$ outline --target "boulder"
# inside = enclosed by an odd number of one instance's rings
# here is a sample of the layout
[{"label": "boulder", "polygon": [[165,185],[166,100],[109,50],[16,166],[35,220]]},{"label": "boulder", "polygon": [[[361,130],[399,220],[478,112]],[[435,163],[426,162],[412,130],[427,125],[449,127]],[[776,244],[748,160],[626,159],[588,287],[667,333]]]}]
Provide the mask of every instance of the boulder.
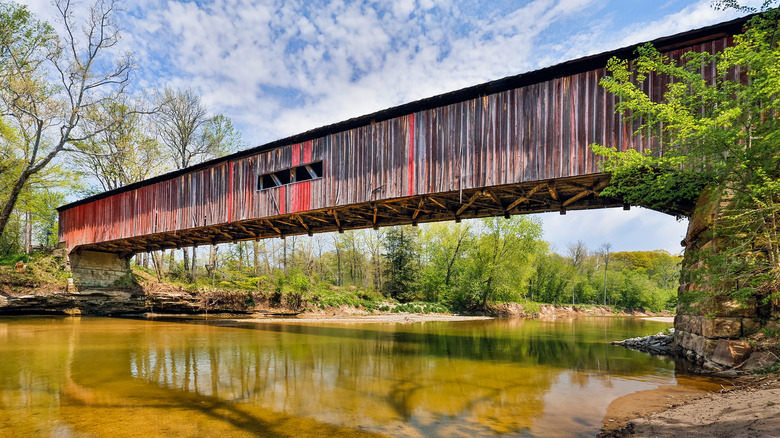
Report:
[{"label": "boulder", "polygon": [[771,331],[780,331],[780,319],[776,318],[771,318],[764,324],[764,328]]},{"label": "boulder", "polygon": [[720,339],[717,343],[715,350],[712,355],[711,361],[724,366],[733,367],[743,362],[752,352],[752,347],[748,344],[743,342]]},{"label": "boulder", "polygon": [[744,371],[749,371],[757,369],[769,367],[780,361],[780,359],[774,353],[767,351],[752,352],[747,359],[738,368]]}]

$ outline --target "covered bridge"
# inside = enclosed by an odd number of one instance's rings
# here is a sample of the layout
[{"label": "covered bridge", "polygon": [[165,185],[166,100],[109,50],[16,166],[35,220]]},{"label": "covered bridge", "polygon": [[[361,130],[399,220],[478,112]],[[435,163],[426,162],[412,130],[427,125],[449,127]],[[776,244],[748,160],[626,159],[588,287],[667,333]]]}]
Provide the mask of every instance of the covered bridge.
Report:
[{"label": "covered bridge", "polygon": [[[636,45],[425,99],[320,128],[77,201],[59,208],[59,241],[71,252],[96,251],[116,254],[121,258],[151,250],[351,229],[490,216],[622,206],[622,201],[598,196],[609,180],[589,146],[592,142],[625,149],[659,149],[656,143],[633,133],[635,127],[614,113],[615,98],[598,85],[610,57],[632,58]],[[652,41],[661,51],[676,59],[688,50],[716,52],[731,44],[732,36],[742,29],[745,18]],[[660,98],[667,84],[663,78],[650,77],[644,85],[654,98]]]}]

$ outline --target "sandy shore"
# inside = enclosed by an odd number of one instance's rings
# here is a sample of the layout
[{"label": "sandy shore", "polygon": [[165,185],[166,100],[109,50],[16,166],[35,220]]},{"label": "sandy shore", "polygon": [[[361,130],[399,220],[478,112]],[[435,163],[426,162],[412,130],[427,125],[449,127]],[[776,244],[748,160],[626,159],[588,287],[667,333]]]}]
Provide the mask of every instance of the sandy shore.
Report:
[{"label": "sandy shore", "polygon": [[674,322],[674,317],[672,316],[657,316],[655,317],[644,317],[641,319],[645,320],[661,322],[672,323]]},{"label": "sandy shore", "polygon": [[615,400],[609,407],[604,422],[605,428],[624,427],[603,433],[601,437],[634,437],[776,437],[780,436],[780,383],[776,378],[749,382],[747,387],[734,386],[719,393],[699,392],[695,390],[686,390],[675,386],[660,387],[655,390],[637,392]]},{"label": "sandy shore", "polygon": [[295,317],[263,316],[256,317],[249,319],[240,319],[244,322],[249,321],[260,323],[322,323],[320,324],[332,323],[409,323],[439,321],[458,321],[481,320],[492,319],[492,317],[484,316],[470,316],[439,314],[395,314],[365,315],[338,315],[338,316],[323,314],[306,313]]}]

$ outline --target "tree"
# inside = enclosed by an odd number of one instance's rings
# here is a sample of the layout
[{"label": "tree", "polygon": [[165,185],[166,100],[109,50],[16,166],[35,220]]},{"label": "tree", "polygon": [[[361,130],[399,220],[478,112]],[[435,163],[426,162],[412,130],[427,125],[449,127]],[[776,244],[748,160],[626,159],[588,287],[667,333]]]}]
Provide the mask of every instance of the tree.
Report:
[{"label": "tree", "polygon": [[[756,298],[765,302],[780,303],[780,156],[777,152],[780,139],[780,69],[780,9],[769,9],[779,1],[765,1],[761,13],[749,21],[743,34],[735,36],[734,45],[717,54],[688,52],[677,62],[648,45],[639,48],[633,63],[613,58],[607,67],[612,75],[602,80],[602,86],[620,98],[616,109],[629,119],[639,122],[639,131],[658,140],[659,150],[640,153],[635,151],[619,152],[613,149],[594,146],[596,152],[606,157],[605,170],[612,174],[612,185],[604,191],[605,195],[621,197],[627,202],[673,212],[714,218],[700,238],[701,244],[690,243],[686,254],[689,280],[709,287],[698,289],[703,295],[691,294],[689,298],[699,301],[724,293],[743,302]],[[661,101],[654,101],[642,90],[647,77],[665,75],[669,84]],[[735,1],[715,2],[716,7],[735,7],[748,11]]]},{"label": "tree", "polygon": [[588,256],[588,249],[584,242],[579,240],[575,243],[570,243],[567,248],[568,254],[571,260],[572,266],[576,268],[578,272],[582,270],[585,260]]},{"label": "tree", "polygon": [[542,230],[540,219],[527,216],[516,216],[509,219],[494,217],[480,220],[481,229],[477,238],[469,250],[469,263],[466,276],[467,280],[463,282],[471,295],[483,310],[487,310],[487,302],[495,298],[516,299],[526,284],[531,271],[533,256],[540,250]]},{"label": "tree", "polygon": [[385,294],[400,301],[410,301],[417,298],[419,283],[419,253],[418,244],[419,232],[418,228],[409,226],[398,226],[390,228],[385,234],[384,239],[385,252],[384,256],[388,264],[384,285]]},{"label": "tree", "polygon": [[611,243],[603,243],[599,250],[599,255],[601,259],[604,266],[604,299],[603,304],[607,306],[607,276],[611,254]]},{"label": "tree", "polygon": [[572,284],[577,276],[576,270],[571,265],[571,259],[567,261],[558,254],[540,254],[535,261],[534,268],[529,279],[529,283],[528,294],[531,300],[548,303],[561,304],[568,298],[568,288],[574,293],[575,289]]},{"label": "tree", "polygon": [[422,234],[422,249],[425,263],[421,274],[422,286],[427,299],[431,301],[438,301],[443,297],[447,298],[451,294],[453,286],[453,279],[458,277],[462,270],[466,252],[471,243],[472,236],[472,228],[470,222],[462,223],[439,223],[427,225]]},{"label": "tree", "polygon": [[103,118],[119,121],[108,129],[103,130],[93,137],[80,143],[75,158],[76,163],[83,173],[97,179],[101,186],[96,191],[109,191],[160,174],[169,169],[159,157],[164,156],[159,143],[150,132],[148,115],[139,113],[137,109],[145,105],[138,103],[132,104],[121,101],[106,101],[97,109],[103,113]]},{"label": "tree", "polygon": [[[115,7],[112,1],[98,1],[92,7],[81,32],[74,21],[72,6],[69,0],[57,0],[55,4],[62,20],[63,32],[62,39],[58,38],[52,27],[34,18],[25,7],[10,3],[0,3],[0,103],[0,115],[4,128],[0,133],[5,153],[0,168],[10,168],[1,173],[13,172],[11,190],[0,195],[0,235],[4,231],[20,196],[31,178],[45,169],[60,153],[89,139],[118,123],[116,119],[97,119],[96,114],[100,105],[123,94],[133,65],[129,55],[118,55],[112,50],[118,42],[119,35],[113,21]],[[12,139],[6,136],[9,128],[16,132],[17,137]]]},{"label": "tree", "polygon": [[[209,117],[206,107],[202,103],[199,96],[192,90],[175,91],[170,89],[165,89],[158,97],[158,109],[156,113],[156,129],[160,142],[168,148],[176,169],[183,169],[203,161],[220,156],[241,146],[241,136],[234,128],[229,118],[221,115]],[[182,248],[185,274],[192,280],[193,276],[189,261],[189,253],[188,248]],[[193,267],[195,264],[196,253],[193,249]]]},{"label": "tree", "polygon": [[234,128],[229,118],[221,115],[209,117],[207,109],[202,103],[200,97],[192,89],[175,91],[170,89],[166,89],[157,97],[158,107],[155,118],[157,134],[162,144],[167,147],[174,162],[175,168],[182,169],[206,160],[217,157],[236,149],[241,146],[241,136]]}]

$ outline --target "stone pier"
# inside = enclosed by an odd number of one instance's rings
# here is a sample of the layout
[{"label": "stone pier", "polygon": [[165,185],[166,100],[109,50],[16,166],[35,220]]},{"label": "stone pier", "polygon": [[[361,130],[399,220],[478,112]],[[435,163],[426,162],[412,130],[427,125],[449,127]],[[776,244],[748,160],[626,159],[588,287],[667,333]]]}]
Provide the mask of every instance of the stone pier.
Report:
[{"label": "stone pier", "polygon": [[69,266],[74,279],[75,285],[78,289],[93,288],[130,288],[134,286],[131,270],[129,264],[129,258],[121,258],[116,253],[92,251],[77,251],[68,255]]},{"label": "stone pier", "polygon": [[[675,329],[674,342],[688,358],[701,364],[715,364],[719,366],[732,367],[738,365],[750,356],[752,350],[749,344],[739,340],[765,329],[780,331],[780,311],[774,306],[760,303],[754,298],[742,305],[730,298],[728,285],[717,285],[719,281],[707,281],[706,277],[695,278],[690,273],[702,267],[704,262],[696,259],[695,253],[723,243],[713,237],[711,227],[718,217],[719,211],[728,205],[728,200],[714,198],[708,193],[703,193],[690,219],[686,238],[683,242],[685,252],[678,295],[680,299],[674,323]],[[696,294],[698,299],[687,299]]]}]

